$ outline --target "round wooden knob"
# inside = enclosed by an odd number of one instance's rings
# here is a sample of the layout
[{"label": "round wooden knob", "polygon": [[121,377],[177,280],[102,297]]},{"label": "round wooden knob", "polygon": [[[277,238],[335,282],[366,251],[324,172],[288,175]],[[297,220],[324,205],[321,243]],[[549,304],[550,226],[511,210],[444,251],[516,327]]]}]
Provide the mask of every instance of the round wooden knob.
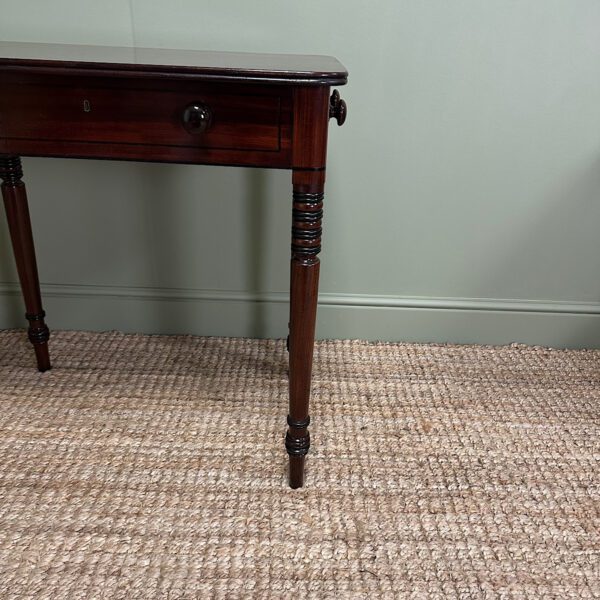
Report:
[{"label": "round wooden knob", "polygon": [[330,98],[330,102],[329,117],[337,119],[336,120],[339,127],[345,122],[347,114],[347,106],[344,100],[340,96],[339,92],[335,89]]},{"label": "round wooden knob", "polygon": [[212,119],[212,113],[209,107],[202,103],[198,102],[194,102],[186,107],[182,116],[182,122],[185,129],[192,134],[197,134],[205,132],[210,126]]}]

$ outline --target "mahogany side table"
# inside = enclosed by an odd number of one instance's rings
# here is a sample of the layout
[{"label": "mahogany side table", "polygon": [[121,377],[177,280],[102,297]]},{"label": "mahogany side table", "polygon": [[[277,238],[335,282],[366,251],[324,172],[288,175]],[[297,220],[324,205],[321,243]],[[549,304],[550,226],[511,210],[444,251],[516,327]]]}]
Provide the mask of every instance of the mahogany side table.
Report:
[{"label": "mahogany side table", "polygon": [[29,324],[28,336],[34,348],[39,371],[51,369],[48,348],[49,332],[43,311],[26,192],[22,179],[21,156],[110,159],[292,169],[293,198],[291,242],[291,276],[289,338],[289,410],[285,443],[290,462],[289,481],[293,489],[304,484],[304,461],[309,449],[309,401],[317,303],[328,126],[329,118],[334,117],[340,126],[346,118],[346,106],[336,90],[330,96],[330,86],[346,84],[347,71],[335,58],[322,56],[253,54],[0,42],[0,177],[8,224]]}]

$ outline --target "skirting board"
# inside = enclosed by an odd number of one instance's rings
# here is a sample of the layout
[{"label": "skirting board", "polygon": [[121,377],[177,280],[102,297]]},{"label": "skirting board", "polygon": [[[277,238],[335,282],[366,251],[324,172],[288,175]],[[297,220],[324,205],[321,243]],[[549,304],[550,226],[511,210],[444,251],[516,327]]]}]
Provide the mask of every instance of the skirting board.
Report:
[{"label": "skirting board", "polygon": [[[600,304],[591,303],[449,298],[428,298],[321,293],[319,305],[317,337],[321,339],[357,339],[416,342],[497,344],[520,343],[553,347],[600,348]],[[187,334],[219,336],[284,338],[287,334],[288,295],[284,293],[260,293],[98,286],[42,285],[42,292],[49,326],[56,329],[109,330],[162,334]],[[0,286],[0,329],[25,327],[24,312],[18,284],[3,282]]]}]

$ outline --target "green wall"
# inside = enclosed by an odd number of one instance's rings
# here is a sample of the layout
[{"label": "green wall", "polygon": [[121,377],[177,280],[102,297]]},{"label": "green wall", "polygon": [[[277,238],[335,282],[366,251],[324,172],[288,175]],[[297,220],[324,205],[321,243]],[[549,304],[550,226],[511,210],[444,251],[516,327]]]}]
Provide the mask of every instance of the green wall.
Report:
[{"label": "green wall", "polygon": [[[195,1],[57,0],[52,2],[0,0],[0,40],[174,47],[219,50],[333,54],[350,70],[349,85],[342,90],[350,115],[343,129],[331,122],[318,336],[322,337],[494,343],[521,342],[546,345],[600,347],[600,2],[596,0],[390,0],[375,2]],[[291,192],[288,173],[238,169],[28,158],[24,162],[48,321],[51,327],[281,337],[286,333]],[[24,326],[4,219],[0,219],[0,327]]]}]

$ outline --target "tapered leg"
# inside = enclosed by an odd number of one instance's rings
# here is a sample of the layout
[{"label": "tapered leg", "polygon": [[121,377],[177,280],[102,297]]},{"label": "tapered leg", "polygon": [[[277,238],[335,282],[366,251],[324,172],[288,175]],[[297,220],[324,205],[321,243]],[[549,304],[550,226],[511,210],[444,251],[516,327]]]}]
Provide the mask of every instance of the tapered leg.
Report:
[{"label": "tapered leg", "polygon": [[321,223],[323,211],[323,183],[309,185],[297,183],[295,178],[294,185],[293,206],[291,277],[289,353],[289,413],[287,422],[289,427],[286,437],[286,448],[290,458],[289,484],[293,488],[302,487],[304,482],[304,462],[310,446],[309,423],[309,403],[319,280],[319,255],[321,244]]},{"label": "tapered leg", "polygon": [[28,336],[35,350],[38,368],[42,372],[51,368],[48,350],[49,331],[44,320],[45,314],[42,307],[36,260],[25,186],[21,179],[22,173],[20,157],[0,155],[0,178],[2,182],[1,187],[16,264],[26,308],[26,317],[29,322]]}]

